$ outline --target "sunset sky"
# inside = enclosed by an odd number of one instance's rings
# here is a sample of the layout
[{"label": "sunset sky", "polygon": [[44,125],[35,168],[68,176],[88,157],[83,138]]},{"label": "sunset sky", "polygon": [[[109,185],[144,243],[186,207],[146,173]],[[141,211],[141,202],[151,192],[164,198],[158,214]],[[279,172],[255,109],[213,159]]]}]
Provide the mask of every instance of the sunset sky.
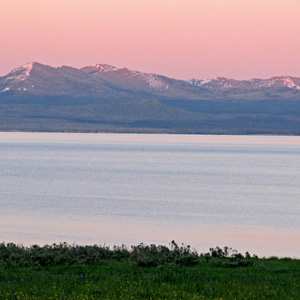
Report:
[{"label": "sunset sky", "polygon": [[249,79],[254,77],[265,78],[277,75],[288,75],[300,77],[300,0],[295,0],[0,0],[0,76],[4,75],[14,68],[30,61],[36,61],[54,66],[68,65],[76,67],[106,63],[119,67],[125,67],[145,72],[151,72],[182,79],[199,78],[207,78],[223,76],[239,79]]}]

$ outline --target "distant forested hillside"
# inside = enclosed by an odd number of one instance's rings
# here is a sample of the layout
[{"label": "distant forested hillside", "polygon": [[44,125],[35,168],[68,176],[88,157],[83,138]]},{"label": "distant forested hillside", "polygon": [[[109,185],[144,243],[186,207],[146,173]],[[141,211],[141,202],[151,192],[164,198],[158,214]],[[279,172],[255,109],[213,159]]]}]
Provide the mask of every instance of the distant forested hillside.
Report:
[{"label": "distant forested hillside", "polygon": [[254,101],[240,100],[176,100],[156,99],[126,100],[87,98],[79,98],[56,96],[57,97],[35,97],[20,99],[0,98],[0,131],[52,131],[75,132],[129,132],[209,134],[267,134],[300,135],[300,100],[258,100]]}]

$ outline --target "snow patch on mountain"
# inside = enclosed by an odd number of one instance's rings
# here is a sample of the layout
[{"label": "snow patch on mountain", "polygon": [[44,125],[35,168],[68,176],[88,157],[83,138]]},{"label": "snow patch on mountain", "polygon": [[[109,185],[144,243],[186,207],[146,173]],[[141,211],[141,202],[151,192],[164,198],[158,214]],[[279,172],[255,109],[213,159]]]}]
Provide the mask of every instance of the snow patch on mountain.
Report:
[{"label": "snow patch on mountain", "polygon": [[239,84],[239,81],[236,80],[223,77],[215,77],[217,78],[207,79],[200,79],[202,80],[194,79],[188,80],[187,82],[193,85],[203,87],[208,87],[210,88],[215,87],[232,88]]},{"label": "snow patch on mountain", "polygon": [[169,89],[169,85],[159,79],[157,75],[153,74],[142,73],[140,72],[134,71],[130,71],[131,75],[138,78],[143,80],[145,82],[152,88],[156,90],[167,90]]},{"label": "snow patch on mountain", "polygon": [[9,89],[11,88],[7,87],[5,88],[0,92],[5,92],[11,90]]},{"label": "snow patch on mountain", "polygon": [[101,72],[115,71],[119,69],[115,67],[107,64],[98,64],[94,67]]},{"label": "snow patch on mountain", "polygon": [[300,85],[296,84],[292,78],[287,76],[283,76],[279,77],[273,77],[269,79],[259,79],[243,80],[239,80],[231,79],[223,77],[219,77],[211,79],[202,80],[192,79],[186,81],[189,83],[196,86],[212,87],[231,88],[250,88],[248,87],[257,88],[273,88],[271,87],[278,88],[287,87],[287,88],[300,90]]},{"label": "snow patch on mountain", "polygon": [[5,81],[23,81],[30,76],[30,73],[33,67],[33,63],[31,62],[24,65],[13,70],[6,76]]},{"label": "snow patch on mountain", "polygon": [[300,86],[295,83],[291,77],[286,76],[283,76],[279,77],[273,77],[269,79],[261,80],[263,79],[253,79],[249,81],[256,87],[285,87],[299,90],[300,88]]},{"label": "snow patch on mountain", "polygon": [[192,80],[187,80],[187,82],[193,85],[198,86],[203,86],[209,83],[211,80],[207,79],[208,80],[204,80],[190,79]]}]

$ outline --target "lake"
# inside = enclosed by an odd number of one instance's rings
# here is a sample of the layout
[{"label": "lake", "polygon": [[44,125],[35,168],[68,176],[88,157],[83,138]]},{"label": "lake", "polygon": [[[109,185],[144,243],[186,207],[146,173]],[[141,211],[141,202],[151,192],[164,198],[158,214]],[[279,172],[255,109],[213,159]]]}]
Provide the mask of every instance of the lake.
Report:
[{"label": "lake", "polygon": [[133,134],[39,133],[2,133],[0,135],[0,241],[19,243],[26,245],[64,242],[82,244],[130,245],[142,242],[168,245],[171,240],[190,245],[201,252],[206,252],[212,246],[230,246],[242,252],[248,251],[261,256],[283,256],[300,257],[300,137],[262,136],[157,135]]}]

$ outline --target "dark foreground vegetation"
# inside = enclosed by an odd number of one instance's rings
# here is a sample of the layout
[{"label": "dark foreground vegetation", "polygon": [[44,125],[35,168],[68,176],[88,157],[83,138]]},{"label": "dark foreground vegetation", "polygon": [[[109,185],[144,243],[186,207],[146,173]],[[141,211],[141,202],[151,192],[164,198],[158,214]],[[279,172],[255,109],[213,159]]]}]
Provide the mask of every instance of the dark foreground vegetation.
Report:
[{"label": "dark foreground vegetation", "polygon": [[168,247],[142,244],[128,248],[124,246],[111,248],[103,246],[82,246],[62,244],[56,244],[41,247],[36,245],[29,248],[13,244],[0,244],[0,299],[172,299],[288,299],[300,299],[300,260],[285,258],[279,259],[275,257],[267,258],[259,258],[248,253],[242,254],[230,248],[211,248],[207,254],[199,254],[188,246],[178,246],[173,240]]}]

